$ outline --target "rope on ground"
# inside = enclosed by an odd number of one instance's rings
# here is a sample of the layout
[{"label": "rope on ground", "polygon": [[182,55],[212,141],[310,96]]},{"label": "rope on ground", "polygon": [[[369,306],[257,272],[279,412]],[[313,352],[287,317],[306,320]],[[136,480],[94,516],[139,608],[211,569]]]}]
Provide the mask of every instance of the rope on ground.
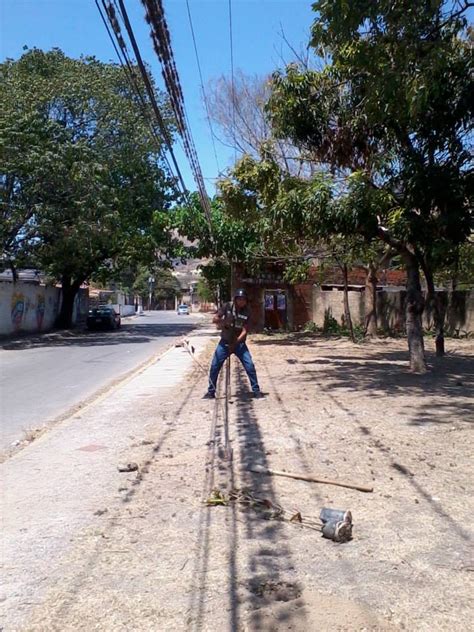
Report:
[{"label": "rope on ground", "polygon": [[225,382],[225,389],[224,412],[224,445],[225,455],[228,460],[232,460],[232,448],[230,447],[229,430],[229,409],[230,387],[230,378],[231,360],[231,356],[229,356],[226,361]]},{"label": "rope on ground", "polygon": [[[257,497],[249,490],[232,489],[227,496],[218,489],[214,489],[206,502],[207,506],[227,506],[232,502],[237,502],[242,505],[264,511],[263,517],[267,519],[277,519],[321,532],[324,537],[338,543],[349,542],[352,538],[352,517],[351,512],[323,508],[319,519],[303,516],[300,511],[292,511],[285,509],[280,505],[269,500]],[[225,458],[230,461],[232,457],[232,450],[230,446],[229,431],[229,408],[231,368],[231,355],[226,360],[225,374],[224,413],[224,442]],[[328,482],[332,484],[338,484],[331,481],[327,481],[271,470],[253,469],[259,473],[287,475],[292,478],[301,478],[317,482]],[[188,340],[184,339],[181,344],[191,356],[200,369],[207,375],[207,371],[194,355],[194,348],[190,345]],[[215,426],[217,421],[219,400],[216,396],[213,421]],[[216,385],[211,383],[217,393]],[[341,486],[350,486],[345,483]]]},{"label": "rope on ground", "polygon": [[[256,497],[249,489],[233,489],[227,495],[216,488],[205,502],[209,506],[228,506],[231,502],[235,502],[258,511],[264,519],[273,519],[283,521],[297,526],[304,527],[321,532],[324,537],[340,543],[352,540],[352,516],[350,512],[322,509],[320,518],[307,517],[297,510],[288,510],[268,499]],[[325,514],[333,514],[327,518]],[[342,519],[337,519],[335,515]]]},{"label": "rope on ground", "polygon": [[[225,374],[225,385],[224,400],[223,415],[224,437],[224,455],[227,460],[232,460],[232,448],[230,447],[229,424],[229,410],[230,388],[230,374],[231,356],[229,356],[226,361]],[[194,347],[192,347],[187,339],[183,339],[181,344],[190,355],[198,367],[207,375],[207,370],[194,355]],[[213,387],[216,394],[215,413],[217,415],[218,408],[220,404],[219,397],[217,397],[217,385],[212,382],[210,378],[208,379]]]}]

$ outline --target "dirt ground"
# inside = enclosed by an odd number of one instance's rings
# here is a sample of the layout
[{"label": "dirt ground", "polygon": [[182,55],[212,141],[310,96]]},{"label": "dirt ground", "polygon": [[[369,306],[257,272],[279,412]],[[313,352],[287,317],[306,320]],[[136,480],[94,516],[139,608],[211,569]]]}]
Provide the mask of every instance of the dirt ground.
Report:
[{"label": "dirt ground", "polygon": [[[132,442],[122,459],[139,463],[139,474],[117,474],[117,488],[101,509],[101,528],[89,528],[76,535],[62,569],[42,602],[36,605],[29,630],[192,631],[435,630],[473,630],[472,477],[472,450],[474,342],[447,340],[447,356],[440,361],[428,354],[432,372],[418,377],[407,372],[406,341],[383,340],[354,346],[346,340],[299,335],[254,336],[250,343],[265,400],[250,399],[246,376],[233,359],[230,428],[234,461],[223,459],[222,399],[216,404],[201,399],[207,381],[197,365],[167,403],[156,410],[155,428]],[[208,507],[204,502],[215,488],[225,493],[236,487],[316,518],[323,506],[352,510],[354,522],[353,541],[339,545],[320,537],[319,532],[270,518],[264,513],[234,504]],[[255,465],[374,486],[372,493],[251,473]],[[210,360],[211,347],[201,362]]]}]

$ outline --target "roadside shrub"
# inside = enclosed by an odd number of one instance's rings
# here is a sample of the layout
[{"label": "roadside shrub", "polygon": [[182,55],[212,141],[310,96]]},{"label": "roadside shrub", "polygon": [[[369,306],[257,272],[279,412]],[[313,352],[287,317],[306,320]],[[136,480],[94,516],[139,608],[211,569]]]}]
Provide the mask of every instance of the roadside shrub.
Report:
[{"label": "roadside shrub", "polygon": [[[330,314],[326,312],[325,319],[323,329],[323,333],[327,335],[335,335],[343,337],[350,337],[350,332],[347,326],[339,324],[335,318]],[[365,330],[362,324],[353,325],[354,338],[356,342],[362,342],[365,338]]]},{"label": "roadside shrub", "polygon": [[337,334],[341,335],[341,331],[344,329],[330,313],[326,312],[325,315],[323,327],[323,332],[326,334]]}]

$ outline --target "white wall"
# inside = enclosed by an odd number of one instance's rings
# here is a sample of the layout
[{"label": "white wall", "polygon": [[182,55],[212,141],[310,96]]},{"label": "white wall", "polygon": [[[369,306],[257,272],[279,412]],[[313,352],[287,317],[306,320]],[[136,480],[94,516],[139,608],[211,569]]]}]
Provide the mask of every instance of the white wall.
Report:
[{"label": "white wall", "polygon": [[[445,328],[448,333],[462,332],[466,334],[474,331],[474,290],[465,290],[452,293],[440,292],[441,298],[447,306]],[[403,331],[405,326],[405,309],[406,291],[377,291],[378,326],[387,331]],[[343,291],[325,291],[315,287],[313,293],[313,321],[319,326],[323,328],[326,316],[331,316],[342,324],[344,314]],[[364,325],[365,307],[365,292],[349,291],[349,301],[352,320],[354,325]],[[426,309],[423,315],[423,324],[427,329],[433,326],[432,317]]]},{"label": "white wall", "polygon": [[117,304],[111,304],[110,307],[113,307],[116,313],[120,314],[120,316],[124,317],[134,315],[135,313],[135,306],[133,305]]},{"label": "white wall", "polygon": [[[0,335],[5,335],[23,332],[29,332],[33,333],[50,330],[54,325],[61,303],[61,288],[20,281],[16,283],[8,282],[0,282]],[[87,316],[88,300],[87,290],[80,290],[76,298],[73,313],[73,323],[79,321]]]},{"label": "white wall", "polygon": [[60,305],[60,288],[52,287],[47,287],[33,283],[21,282],[14,283],[10,282],[0,282],[0,334],[4,335],[19,332],[36,332],[51,329],[54,324]]}]

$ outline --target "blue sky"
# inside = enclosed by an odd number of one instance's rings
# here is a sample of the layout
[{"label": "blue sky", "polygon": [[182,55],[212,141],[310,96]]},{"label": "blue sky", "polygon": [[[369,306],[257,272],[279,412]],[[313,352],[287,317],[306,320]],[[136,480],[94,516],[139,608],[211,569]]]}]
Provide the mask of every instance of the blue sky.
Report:
[{"label": "blue sky", "polygon": [[[36,47],[48,50],[53,47],[60,47],[68,56],[93,55],[104,61],[117,61],[115,54],[93,0],[0,0],[0,55],[2,60],[8,57],[16,59],[23,53],[23,46]],[[240,69],[248,74],[267,74],[283,64],[282,58],[291,62],[292,55],[281,36],[281,30],[296,49],[307,43],[312,19],[311,0],[232,0],[234,59],[234,70]],[[185,0],[163,0],[191,127],[209,194],[213,193],[213,181],[218,172],[200,89],[200,85]],[[223,74],[230,74],[230,55],[228,0],[189,0],[205,84],[210,80]],[[149,34],[140,0],[125,0],[126,5],[144,58],[150,65],[158,85],[163,86],[158,62],[150,45]],[[217,143],[218,158],[221,169],[233,162],[233,151]],[[191,189],[195,189],[185,157],[177,150],[178,161],[187,185]]]}]

